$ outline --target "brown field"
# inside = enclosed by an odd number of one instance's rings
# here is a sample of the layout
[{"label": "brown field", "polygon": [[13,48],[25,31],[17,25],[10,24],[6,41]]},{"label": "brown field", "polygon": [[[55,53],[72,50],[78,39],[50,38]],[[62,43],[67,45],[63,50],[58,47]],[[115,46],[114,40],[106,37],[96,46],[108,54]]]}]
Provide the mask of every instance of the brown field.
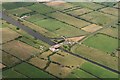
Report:
[{"label": "brown field", "polygon": [[37,57],[42,58],[43,58],[47,60],[49,55],[53,53],[49,50],[49,51],[44,52]]},{"label": "brown field", "polygon": [[6,67],[4,64],[0,63],[0,69],[2,69]]},{"label": "brown field", "polygon": [[[80,58],[74,56],[65,52],[63,52],[59,51],[58,53],[62,55],[54,54],[54,55],[50,57],[51,61],[57,62],[64,66],[68,66],[72,69],[76,68],[82,65],[83,62],[84,64],[84,60]],[[65,56],[60,56],[63,55]]]},{"label": "brown field", "polygon": [[66,40],[71,41],[77,42],[83,39],[85,36],[82,36],[78,37],[66,38]]},{"label": "brown field", "polygon": [[56,64],[51,63],[47,69],[45,70],[52,74],[58,77],[63,78],[67,76],[71,71],[72,70],[66,67],[62,67]]},{"label": "brown field", "polygon": [[51,6],[59,6],[65,4],[65,2],[63,1],[54,1],[46,3],[46,5]]},{"label": "brown field", "polygon": [[21,35],[12,30],[8,28],[2,28],[1,30],[0,28],[0,32],[2,32],[2,43],[4,43],[8,41],[13,40],[19,36]]},{"label": "brown field", "polygon": [[108,8],[104,8],[99,11],[101,11],[105,13],[110,14],[116,16],[118,16],[118,9],[114,8],[106,7]]},{"label": "brown field", "polygon": [[47,62],[46,60],[43,60],[39,58],[36,57],[31,59],[30,58],[29,63],[30,63],[42,69],[46,66]]},{"label": "brown field", "polygon": [[15,41],[10,42],[3,45],[3,50],[5,50],[5,51],[10,53],[11,54],[12,54],[17,57],[22,59],[26,59],[30,57],[32,55],[36,54],[40,52],[39,50],[28,45],[22,42],[18,41],[15,40]]},{"label": "brown field", "polygon": [[92,25],[89,25],[85,27],[81,28],[83,30],[87,32],[91,32],[91,33],[96,31],[102,28],[102,27],[95,24],[90,24]]},{"label": "brown field", "polygon": [[16,58],[11,55],[6,53],[7,52],[2,51],[2,63],[3,63],[7,66],[11,66],[19,62],[20,62],[20,60]]}]

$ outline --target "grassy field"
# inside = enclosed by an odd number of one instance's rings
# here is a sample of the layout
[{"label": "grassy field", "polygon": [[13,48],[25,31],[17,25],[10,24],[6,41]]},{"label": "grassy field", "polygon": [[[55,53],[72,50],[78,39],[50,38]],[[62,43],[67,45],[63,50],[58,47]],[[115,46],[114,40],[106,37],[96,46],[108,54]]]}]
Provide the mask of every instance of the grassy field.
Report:
[{"label": "grassy field", "polygon": [[[72,70],[66,67],[63,67],[59,65],[53,63],[52,62],[46,70],[47,71],[52,74],[60,78],[65,78],[71,71]],[[53,70],[53,68],[54,68],[54,69]]]},{"label": "grassy field", "polygon": [[79,28],[83,27],[84,26],[91,24],[87,22],[73,17],[59,12],[54,12],[56,13],[51,13],[47,15],[50,16],[59,20],[67,23],[75,26]]},{"label": "grassy field", "polygon": [[[59,51],[58,54],[55,54],[49,58],[51,59],[51,61],[57,62],[60,63],[61,65],[68,66],[72,69],[72,68],[74,69],[74,68],[81,66],[84,63],[84,60],[80,58],[74,56],[73,55],[71,55],[65,52]],[[61,55],[58,55],[58,54],[61,54]],[[61,55],[63,55],[61,56]]]},{"label": "grassy field", "polygon": [[[42,69],[46,66],[47,62],[46,60],[43,60],[37,57],[30,59],[29,62],[30,63]],[[38,65],[38,63],[39,63],[39,64]]]},{"label": "grassy field", "polygon": [[98,50],[99,49],[90,48],[82,44],[81,45],[77,44],[74,46],[73,46],[71,50],[72,52],[85,57],[89,59],[93,60],[99,63],[114,69],[118,70],[118,59],[111,56],[102,51]]},{"label": "grassy field", "polygon": [[85,63],[80,67],[83,69],[97,76],[97,77],[104,78],[118,78],[118,75],[115,73],[105,69],[94,64],[87,62]]},{"label": "grassy field", "polygon": [[31,22],[39,21],[44,19],[45,17],[46,19],[46,16],[39,14],[36,14],[32,15],[26,18],[26,20],[27,20]]},{"label": "grassy field", "polygon": [[[114,50],[118,48],[118,40],[108,36],[100,34],[97,34],[93,36],[84,41],[83,43],[88,46],[91,47],[101,50],[108,53],[112,53],[114,51],[116,51]],[[109,45],[109,46],[108,47],[108,45]]]},{"label": "grassy field", "polygon": [[9,3],[4,3],[2,4],[3,8],[5,8],[7,10],[13,9],[21,7],[28,6],[34,4],[31,2],[11,2]]},{"label": "grassy field", "polygon": [[75,16],[82,15],[92,11],[93,10],[91,10],[87,8],[83,8],[79,9],[66,12],[68,13]]},{"label": "grassy field", "polygon": [[7,70],[6,70],[2,72],[3,76],[3,78],[27,78],[27,77],[17,72],[12,68]]},{"label": "grassy field", "polygon": [[117,37],[118,39],[118,29],[117,28],[113,28],[109,27],[109,28],[104,29],[100,31],[99,32],[99,33],[103,33],[109,35],[113,37]]},{"label": "grassy field", "polygon": [[75,69],[65,78],[95,78],[95,77],[88,73],[80,69]]},{"label": "grassy field", "polygon": [[19,7],[21,8],[11,9],[13,10],[8,10],[8,13],[15,15],[18,15],[16,16],[21,17],[23,14],[32,12],[32,11],[24,7]]},{"label": "grassy field", "polygon": [[118,21],[117,17],[111,15],[105,14],[104,13],[95,11],[96,12],[92,12],[81,16],[79,17],[83,18],[87,20],[91,20],[90,21],[97,24],[101,26],[111,26],[109,25],[116,23],[114,22]]},{"label": "grassy field", "polygon": [[99,11],[101,11],[105,13],[110,14],[116,16],[118,16],[118,9],[114,8],[106,7],[108,8],[104,8]]},{"label": "grassy field", "polygon": [[81,7],[88,8],[94,10],[96,10],[100,8],[105,7],[99,4],[94,3],[90,2],[92,3],[86,2],[73,2],[73,4],[79,5]]},{"label": "grassy field", "polygon": [[[7,53],[8,52],[13,55],[19,58],[25,60],[23,59],[27,59],[31,56],[40,52],[40,50],[26,44],[22,42],[15,40],[14,41],[7,43],[3,45],[3,51],[4,49]],[[12,48],[11,46],[12,44]]]},{"label": "grassy field", "polygon": [[116,2],[100,2],[102,3],[98,3],[106,6],[112,7],[116,4],[118,3]]},{"label": "grassy field", "polygon": [[[6,28],[2,28],[4,29],[0,29],[0,32],[2,32],[2,43],[5,43],[11,40],[15,40],[14,39],[19,37],[21,35],[17,33],[16,32],[11,30],[12,29]],[[10,37],[10,35],[11,35],[11,36]]]},{"label": "grassy field", "polygon": [[27,7],[27,8],[37,12],[40,13],[44,14],[47,13],[54,11],[55,10],[41,3],[35,3],[34,5],[30,6]]},{"label": "grassy field", "polygon": [[2,51],[2,63],[3,63],[9,67],[14,65],[19,62],[20,62],[20,60],[16,58],[11,55],[6,53],[7,52]]},{"label": "grassy field", "polygon": [[[62,36],[66,36],[69,37],[83,35],[88,33],[84,31],[83,31],[69,25],[63,23],[59,21],[57,21],[53,19],[43,19],[45,20],[35,22],[35,24],[39,25],[40,27],[44,27],[43,28],[48,30],[49,31],[53,32],[60,37]],[[47,24],[46,25],[46,23],[47,23]]]},{"label": "grassy field", "polygon": [[23,64],[18,65],[15,67],[13,68],[16,70],[20,72],[25,75],[29,76],[31,78],[54,78],[54,77],[45,72],[44,72],[41,70],[33,66],[26,63],[21,63]]}]

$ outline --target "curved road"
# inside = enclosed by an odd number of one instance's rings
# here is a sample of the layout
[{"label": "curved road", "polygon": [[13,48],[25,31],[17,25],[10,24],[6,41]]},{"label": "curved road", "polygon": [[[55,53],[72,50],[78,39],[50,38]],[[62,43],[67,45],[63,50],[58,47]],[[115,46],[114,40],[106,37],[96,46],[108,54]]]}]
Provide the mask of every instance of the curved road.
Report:
[{"label": "curved road", "polygon": [[[41,40],[46,43],[50,45],[54,45],[55,43],[50,40],[50,39],[37,32],[36,32],[30,28],[23,25],[19,22],[8,16],[6,16],[8,15],[3,12],[0,12],[0,18],[2,14],[2,18],[6,21],[20,28],[25,31],[29,34],[38,39]],[[61,50],[62,50],[72,55],[76,56],[85,60],[87,60],[87,61],[102,67],[106,69],[114,72],[120,74],[120,72],[118,71],[103,65],[91,60],[79,55],[65,50],[61,48]]]}]

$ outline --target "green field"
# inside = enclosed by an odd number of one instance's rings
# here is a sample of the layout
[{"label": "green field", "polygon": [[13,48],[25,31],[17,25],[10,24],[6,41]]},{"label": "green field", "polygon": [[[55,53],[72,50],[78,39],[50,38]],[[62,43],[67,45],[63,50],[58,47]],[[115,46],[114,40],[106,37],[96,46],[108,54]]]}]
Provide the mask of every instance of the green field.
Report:
[{"label": "green field", "polygon": [[[69,74],[67,77],[67,78],[95,78],[94,76],[91,75],[92,75],[80,69],[76,69],[72,71],[72,73]],[[72,74],[73,73],[73,74]]]},{"label": "green field", "polygon": [[56,12],[55,13],[51,13],[47,15],[50,16],[59,20],[67,23],[71,25],[73,25],[79,28],[81,28],[81,27],[89,25],[90,23],[87,22],[73,17],[65,14],[64,13]]},{"label": "green field", "polygon": [[[41,27],[45,28],[46,30],[54,32],[56,35],[59,35],[59,37],[64,35],[65,36],[69,37],[73,36],[77,36],[87,34],[87,32],[83,31],[69,25],[63,23],[59,21],[57,21],[53,19],[45,19],[41,21],[39,21],[33,22],[36,24],[40,26]],[[47,24],[46,25],[46,23],[47,23]]]},{"label": "green field", "polygon": [[116,4],[118,3],[116,2],[101,2],[103,3],[98,3],[106,6],[112,7]]},{"label": "green field", "polygon": [[26,18],[26,20],[27,20],[31,22],[40,21],[38,20],[42,20],[46,17],[44,15],[38,14],[34,14],[36,15],[32,15]]},{"label": "green field", "polygon": [[31,6],[28,6],[27,8],[37,12],[40,13],[44,14],[47,13],[54,11],[54,9],[52,9],[52,8],[45,5],[41,3],[37,3]]},{"label": "green field", "polygon": [[32,12],[32,11],[26,8],[22,7],[14,9],[11,10],[8,10],[8,13],[15,15],[19,17],[20,17],[24,14]]},{"label": "green field", "polygon": [[114,51],[118,48],[118,40],[108,36],[100,34],[97,34],[93,36],[84,41],[83,43],[88,46],[91,47],[104,51],[108,53],[112,53]]},{"label": "green field", "polygon": [[23,74],[28,76],[32,78],[54,78],[54,77],[45,72],[44,72],[41,70],[33,66],[26,63],[21,63],[23,64],[18,65],[15,67],[13,68]]},{"label": "green field", "polygon": [[104,78],[118,78],[118,74],[115,73],[105,69],[94,64],[87,62],[85,63],[80,67],[83,69],[97,76],[97,77]]},{"label": "green field", "polygon": [[8,3],[3,3],[2,5],[4,9],[8,10],[17,8],[27,6],[34,4],[31,2],[10,2]]},{"label": "green field", "polygon": [[6,70],[2,72],[3,78],[27,78],[27,77],[17,72],[12,68],[7,70]]},{"label": "green field", "polygon": [[90,8],[88,9],[96,10],[100,8],[105,7],[103,6],[102,5],[90,2],[78,2],[80,3],[76,2],[73,2],[73,4],[79,5],[81,7]]},{"label": "green field", "polygon": [[90,21],[104,27],[105,26],[111,26],[111,24],[113,24],[117,22],[118,20],[118,18],[114,16],[106,14],[105,14],[101,12],[100,12],[95,11],[81,16],[80,17]]}]

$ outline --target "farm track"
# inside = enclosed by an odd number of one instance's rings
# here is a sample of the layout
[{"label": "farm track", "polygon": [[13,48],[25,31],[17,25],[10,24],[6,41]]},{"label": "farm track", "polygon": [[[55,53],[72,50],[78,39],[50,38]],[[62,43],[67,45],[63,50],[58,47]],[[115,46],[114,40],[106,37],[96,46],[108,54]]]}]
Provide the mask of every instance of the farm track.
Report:
[{"label": "farm track", "polygon": [[[52,42],[50,39],[37,32],[34,32],[32,29],[21,24],[22,24],[12,18],[8,16],[4,12],[0,12],[0,15],[2,15],[2,18],[8,22],[16,26],[17,26],[25,31],[29,34],[33,36],[36,38],[43,41],[44,42],[50,45],[54,45],[56,43]],[[67,51],[61,48],[61,50],[65,51],[66,52],[77,57],[84,59],[85,60],[92,63],[102,67],[104,68],[111,71],[120,74],[120,72],[116,70],[113,69],[106,66],[105,66],[96,62],[76,54],[77,54]],[[0,16],[1,17],[1,16]]]}]

